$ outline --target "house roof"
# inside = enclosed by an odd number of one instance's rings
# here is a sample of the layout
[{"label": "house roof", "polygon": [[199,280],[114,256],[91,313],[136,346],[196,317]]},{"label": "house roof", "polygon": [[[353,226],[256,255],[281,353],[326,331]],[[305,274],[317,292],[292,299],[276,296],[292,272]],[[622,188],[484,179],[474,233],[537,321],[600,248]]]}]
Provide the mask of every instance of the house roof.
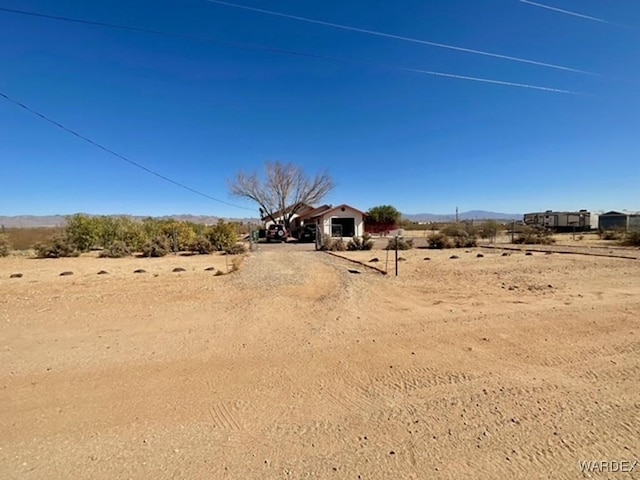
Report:
[{"label": "house roof", "polygon": [[317,218],[317,217],[326,215],[335,211],[336,210],[341,209],[343,208],[352,210],[357,212],[363,215],[365,217],[366,213],[346,204],[342,204],[335,207],[327,209],[315,214],[311,217],[308,218]]},{"label": "house roof", "polygon": [[323,212],[332,209],[332,205],[322,205],[322,206],[314,208],[300,215],[300,219],[302,220],[310,218],[314,218],[319,215]]},{"label": "house roof", "polygon": [[614,216],[625,216],[629,214],[621,212],[614,211],[610,211],[603,214],[600,214],[600,216],[609,216],[607,215]]}]

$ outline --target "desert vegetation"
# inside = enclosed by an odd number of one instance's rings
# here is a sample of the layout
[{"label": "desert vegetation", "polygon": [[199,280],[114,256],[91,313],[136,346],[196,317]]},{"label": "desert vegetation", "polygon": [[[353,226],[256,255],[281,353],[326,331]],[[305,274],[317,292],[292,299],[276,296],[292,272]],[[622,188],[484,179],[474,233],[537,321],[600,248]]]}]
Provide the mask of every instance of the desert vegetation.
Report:
[{"label": "desert vegetation", "polygon": [[355,236],[348,242],[347,246],[347,250],[352,251],[365,250],[369,250],[373,249],[374,243],[370,234],[366,233],[362,236],[364,237],[359,237]]},{"label": "desert vegetation", "polygon": [[[149,257],[161,257],[173,252],[191,252],[199,254],[206,254],[218,251],[224,251],[231,254],[241,253],[245,249],[241,245],[237,246],[239,238],[237,224],[220,221],[217,225],[208,226],[191,222],[148,218],[142,221],[138,221],[125,217],[98,216],[94,217],[78,214],[67,218],[66,226],[62,229],[49,229],[46,233],[40,229],[38,237],[43,239],[26,246],[23,239],[35,237],[27,235],[22,235],[21,247],[26,248],[33,248],[37,257],[44,258],[56,258],[74,256],[93,250],[100,250],[99,257],[110,258],[121,258],[137,253]],[[10,244],[5,235],[5,244]]]},{"label": "desert vegetation", "polygon": [[10,242],[6,234],[0,233],[0,257],[4,257],[9,255],[10,252],[12,247]]},{"label": "desert vegetation", "polygon": [[347,245],[342,238],[332,238],[328,236],[323,236],[319,249],[322,251],[347,251]]},{"label": "desert vegetation", "polygon": [[552,236],[552,232],[547,229],[534,228],[529,226],[525,226],[522,230],[514,239],[513,243],[520,244],[530,244],[549,245],[555,243],[555,240]]},{"label": "desert vegetation", "polygon": [[398,237],[393,237],[389,239],[385,250],[411,250],[414,246],[414,242],[412,238]]},{"label": "desert vegetation", "polygon": [[640,248],[640,231],[636,230],[626,232],[623,237],[621,243],[625,246],[639,246]]}]

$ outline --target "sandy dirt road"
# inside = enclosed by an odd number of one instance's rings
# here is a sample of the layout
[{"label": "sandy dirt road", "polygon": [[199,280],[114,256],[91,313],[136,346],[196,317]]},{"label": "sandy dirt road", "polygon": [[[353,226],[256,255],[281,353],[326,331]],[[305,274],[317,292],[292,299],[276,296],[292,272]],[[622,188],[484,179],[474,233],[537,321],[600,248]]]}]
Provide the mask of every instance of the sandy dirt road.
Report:
[{"label": "sandy dirt road", "polygon": [[[330,256],[287,245],[274,245],[248,255],[239,272],[218,278],[203,269],[214,262],[223,269],[223,257],[105,260],[86,258],[56,260],[0,259],[0,477],[8,479],[53,478],[297,478],[410,479],[441,478],[582,478],[579,460],[636,460],[640,455],[640,264],[629,260],[543,255],[534,256],[463,253],[455,262],[445,253],[406,252],[400,278],[386,277]],[[615,478],[640,478],[640,466],[634,472],[616,474]],[[347,254],[365,261],[381,252]],[[23,279],[8,279],[12,271],[23,271]],[[74,270],[74,277],[57,277],[62,270]],[[106,264],[111,275],[94,275]],[[175,275],[170,268],[180,265],[187,271]],[[145,268],[149,274],[132,275],[134,268]]]}]

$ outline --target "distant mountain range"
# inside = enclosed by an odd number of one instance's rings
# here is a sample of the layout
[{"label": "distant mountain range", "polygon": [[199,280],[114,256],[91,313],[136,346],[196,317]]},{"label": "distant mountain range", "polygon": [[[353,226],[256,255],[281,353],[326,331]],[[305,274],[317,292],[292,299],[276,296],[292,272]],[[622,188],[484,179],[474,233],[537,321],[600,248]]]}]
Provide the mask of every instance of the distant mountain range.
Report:
[{"label": "distant mountain range", "polygon": [[[38,216],[28,215],[22,215],[20,216],[0,216],[0,225],[9,228],[61,227],[65,224],[65,215]],[[522,220],[523,214],[512,214],[475,210],[473,211],[461,212],[458,216],[460,220],[482,220],[491,219],[503,221],[514,220]],[[436,222],[451,221],[455,220],[455,214],[441,214],[419,213],[417,214],[403,214],[403,218],[415,222]],[[159,219],[174,219],[180,221],[188,221],[200,224],[216,224],[221,217],[213,216],[202,216],[186,214],[177,214],[158,217],[152,217]],[[227,221],[234,221],[246,223],[260,223],[259,218],[223,218]],[[118,215],[113,215],[139,220],[147,218],[149,216]],[[88,216],[98,216],[88,214]]]},{"label": "distant mountain range", "polygon": [[[488,219],[504,221],[513,220],[522,220],[523,214],[502,213],[479,210],[471,210],[473,211],[461,212],[457,215],[460,220],[488,220]],[[404,219],[416,222],[439,222],[455,220],[456,216],[455,213],[451,214],[441,214],[420,213],[416,214],[403,214]]]},{"label": "distant mountain range", "polygon": [[[57,227],[64,226],[66,215],[37,216],[29,215],[22,215],[20,216],[0,216],[0,226],[11,228]],[[201,216],[184,214],[172,215],[157,217],[152,217],[159,219],[174,219],[180,221],[188,221],[201,224],[216,224],[221,217],[211,216]],[[229,221],[248,223],[258,223],[261,221],[256,218],[224,218],[224,220]],[[125,217],[137,220],[142,220],[150,216],[116,215],[113,216]],[[99,216],[95,215],[86,214],[89,216]]]}]

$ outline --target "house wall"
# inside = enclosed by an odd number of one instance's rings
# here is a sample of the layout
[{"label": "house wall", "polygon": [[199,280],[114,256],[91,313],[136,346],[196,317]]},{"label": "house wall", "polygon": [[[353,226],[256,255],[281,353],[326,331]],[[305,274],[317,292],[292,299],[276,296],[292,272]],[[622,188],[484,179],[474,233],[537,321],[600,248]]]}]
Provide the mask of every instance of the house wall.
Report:
[{"label": "house wall", "polygon": [[321,232],[326,236],[331,236],[331,218],[354,218],[355,228],[355,235],[361,237],[364,233],[364,219],[361,213],[347,208],[344,212],[338,211],[333,211],[327,216],[322,216],[319,221]]}]

